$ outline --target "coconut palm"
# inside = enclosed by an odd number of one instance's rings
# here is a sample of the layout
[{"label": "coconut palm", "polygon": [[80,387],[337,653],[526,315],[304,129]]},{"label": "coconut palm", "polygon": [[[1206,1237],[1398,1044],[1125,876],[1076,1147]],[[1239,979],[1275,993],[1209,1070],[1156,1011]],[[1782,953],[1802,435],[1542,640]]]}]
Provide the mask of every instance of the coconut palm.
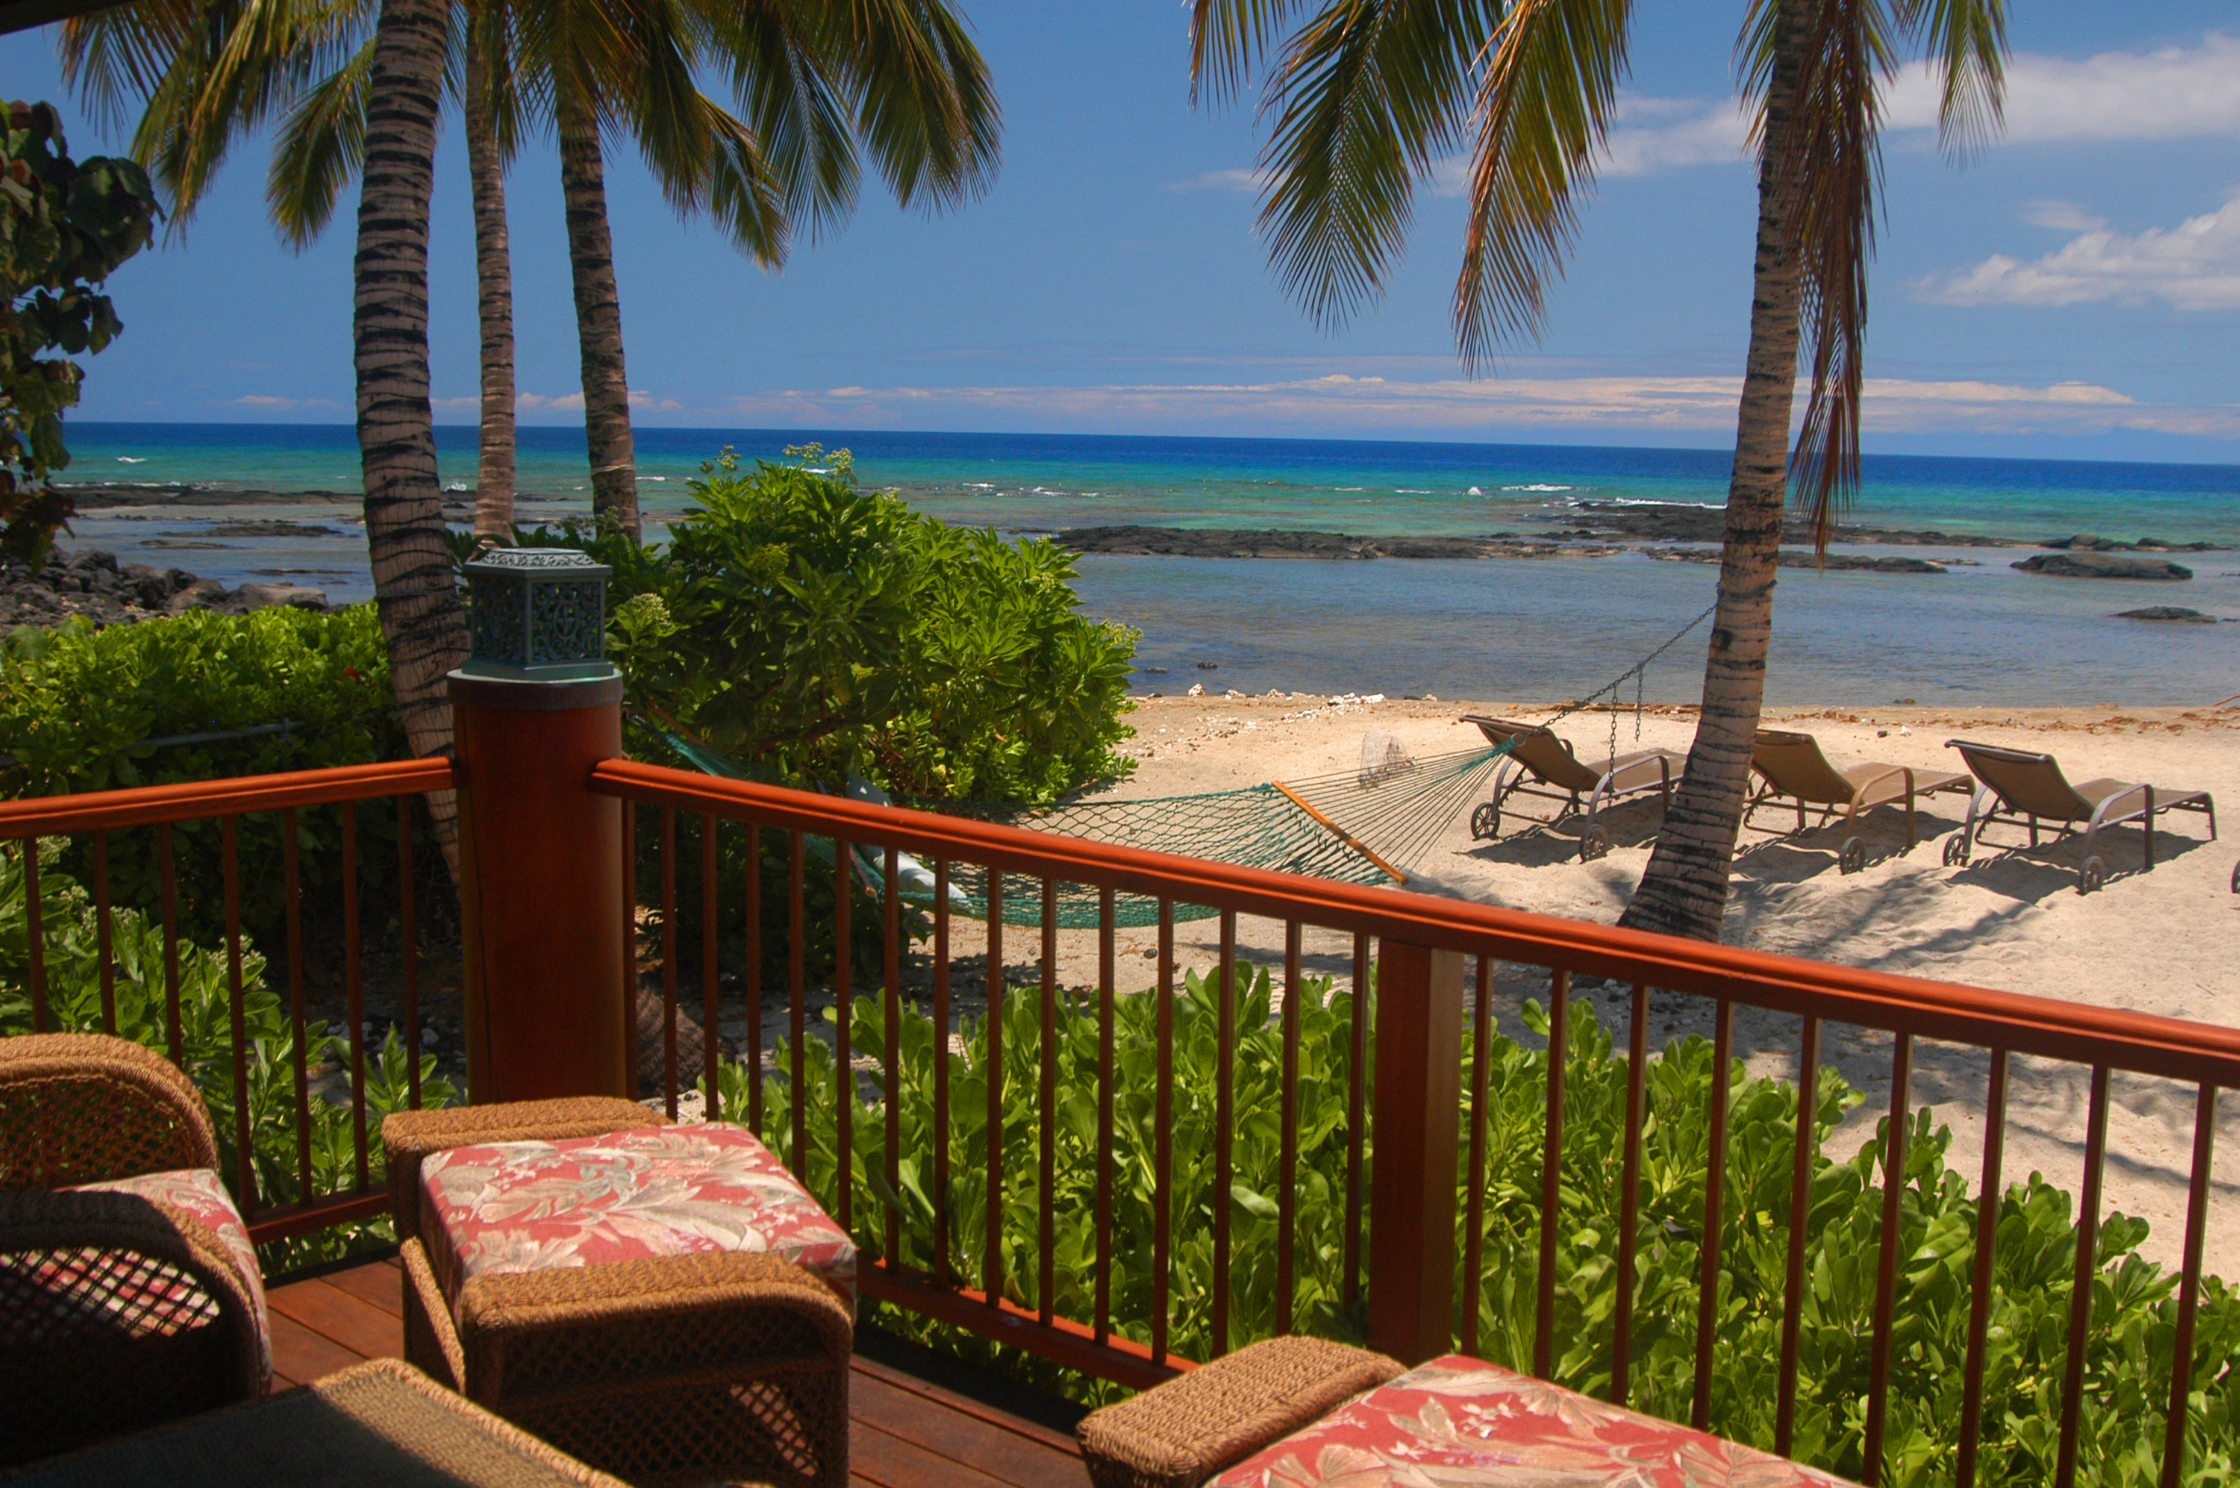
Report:
[{"label": "coconut palm", "polygon": [[[1737,53],[1745,93],[1756,105],[1759,194],[1750,330],[1714,619],[1697,736],[1647,871],[1622,924],[1716,939],[1761,710],[1785,498],[1792,489],[1823,547],[1856,484],[1866,268],[1873,247],[1881,91],[1909,44],[1920,43],[1943,78],[1942,138],[1958,150],[1984,139],[1999,117],[2005,0],[1749,0]],[[1591,184],[1625,70],[1632,0],[1268,0],[1193,0],[1193,87],[1214,100],[1235,94],[1264,63],[1266,109],[1275,122],[1263,156],[1262,226],[1278,276],[1319,320],[1336,322],[1379,292],[1406,237],[1416,180],[1457,149],[1469,150],[1469,202],[1452,314],[1460,355],[1475,372],[1499,345],[1535,333],[1577,229],[1577,196]],[[1810,387],[1792,458],[1789,440],[1801,349],[1810,364]]]},{"label": "coconut palm", "polygon": [[[282,120],[267,178],[267,203],[284,239],[301,251],[315,241],[330,221],[341,192],[363,163],[375,11],[369,0],[339,6],[310,0],[227,0],[204,6],[188,0],[138,0],[134,4],[71,19],[61,30],[64,77],[97,112],[117,122],[137,106],[131,146],[166,191],[176,225],[188,222],[236,138],[279,116]],[[507,65],[507,11],[497,0],[487,0],[448,32],[448,75],[464,115],[476,229],[482,396],[475,529],[502,535],[512,521],[515,423],[511,285],[505,220],[504,169],[518,139],[518,104]]]}]

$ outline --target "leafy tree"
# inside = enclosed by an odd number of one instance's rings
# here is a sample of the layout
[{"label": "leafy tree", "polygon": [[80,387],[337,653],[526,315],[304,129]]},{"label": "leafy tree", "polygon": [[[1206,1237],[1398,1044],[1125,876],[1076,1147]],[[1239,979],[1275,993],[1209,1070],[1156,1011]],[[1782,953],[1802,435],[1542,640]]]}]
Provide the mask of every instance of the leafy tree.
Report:
[{"label": "leafy tree", "polygon": [[[1699,732],[1646,874],[1622,923],[1712,939],[1719,933],[1762,697],[1785,496],[1792,485],[1824,548],[1836,515],[1856,489],[1867,264],[1873,244],[1882,89],[1909,42],[1920,42],[1943,77],[1942,135],[1958,148],[1984,138],[1999,116],[2006,0],[1750,0],[1737,53],[1746,92],[1756,106],[1759,194],[1750,335]],[[1379,291],[1409,227],[1415,180],[1447,152],[1468,148],[1470,191],[1453,318],[1462,358],[1474,371],[1501,343],[1534,333],[1577,228],[1577,195],[1590,185],[1626,67],[1633,0],[1193,0],[1193,84],[1217,99],[1234,94],[1264,57],[1270,134],[1260,220],[1278,276],[1318,319],[1335,322]],[[1793,460],[1787,454],[1801,347],[1812,378]]]},{"label": "leafy tree", "polygon": [[98,290],[110,273],[149,243],[158,211],[145,174],[133,161],[103,157],[71,160],[57,114],[50,104],[10,102],[0,143],[0,550],[13,557],[41,563],[73,510],[70,499],[52,489],[51,474],[68,465],[61,415],[78,402],[83,372],[69,357],[102,351],[123,329],[110,299]]}]

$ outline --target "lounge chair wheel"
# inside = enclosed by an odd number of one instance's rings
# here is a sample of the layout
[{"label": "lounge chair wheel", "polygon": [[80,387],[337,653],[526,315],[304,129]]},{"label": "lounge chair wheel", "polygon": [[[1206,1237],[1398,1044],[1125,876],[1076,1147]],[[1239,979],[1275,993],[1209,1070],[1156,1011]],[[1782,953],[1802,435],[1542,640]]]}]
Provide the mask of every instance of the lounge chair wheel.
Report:
[{"label": "lounge chair wheel", "polygon": [[1839,869],[1842,874],[1849,875],[1861,871],[1866,864],[1866,846],[1861,838],[1855,836],[1846,839],[1842,847],[1839,858]]},{"label": "lounge chair wheel", "polygon": [[2080,894],[2089,894],[2095,892],[2104,885],[2106,877],[2106,866],[2102,858],[2097,855],[2093,855],[2086,858],[2080,870],[2079,889]]},{"label": "lounge chair wheel", "polygon": [[1968,864],[1971,856],[1970,845],[1964,834],[1947,840],[1943,850],[1942,859],[1945,866],[1964,866]]},{"label": "lounge chair wheel", "polygon": [[1471,819],[1471,829],[1474,840],[1485,841],[1494,839],[1498,833],[1501,816],[1500,806],[1492,801],[1480,805],[1473,812]]},{"label": "lounge chair wheel", "polygon": [[1583,862],[1596,861],[1606,856],[1612,842],[1607,828],[1598,824],[1587,827],[1582,833],[1580,840],[1580,857]]}]

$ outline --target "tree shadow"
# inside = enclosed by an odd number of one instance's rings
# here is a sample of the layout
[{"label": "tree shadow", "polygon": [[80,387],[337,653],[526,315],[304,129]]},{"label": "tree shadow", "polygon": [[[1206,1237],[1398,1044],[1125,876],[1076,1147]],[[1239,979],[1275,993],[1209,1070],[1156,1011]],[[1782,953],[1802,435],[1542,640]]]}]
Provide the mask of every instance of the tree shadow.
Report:
[{"label": "tree shadow", "polygon": [[[1578,862],[1579,838],[1588,821],[1581,812],[1550,819],[1531,818],[1511,811],[1504,814],[1504,824],[1517,823],[1517,829],[1497,839],[1476,844],[1457,855],[1484,862],[1526,867],[1545,867],[1561,862]],[[1662,819],[1661,804],[1646,798],[1604,808],[1594,820],[1608,831],[1612,847],[1641,847],[1653,839]]]},{"label": "tree shadow", "polygon": [[[2032,845],[2026,843],[1975,844],[1971,863],[1952,876],[1952,882],[1971,884],[2011,898],[2039,902],[2060,891],[2075,892],[2086,856],[2082,832]],[[2106,886],[2147,874],[2144,832],[2136,828],[2124,827],[2102,832],[2093,847],[2106,869]],[[2211,840],[2158,830],[2156,834],[2156,867],[2161,866],[2213,845]]]}]

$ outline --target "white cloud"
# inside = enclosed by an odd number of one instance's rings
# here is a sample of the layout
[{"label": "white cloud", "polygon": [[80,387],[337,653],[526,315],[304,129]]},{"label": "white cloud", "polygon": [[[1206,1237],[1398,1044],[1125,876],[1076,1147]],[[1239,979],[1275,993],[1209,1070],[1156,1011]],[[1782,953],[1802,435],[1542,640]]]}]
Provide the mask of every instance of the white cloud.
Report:
[{"label": "white cloud", "polygon": [[[2162,139],[2240,134],[2240,38],[2210,33],[2196,48],[2171,47],[2144,53],[2107,52],[2081,61],[2021,52],[2009,59],[2001,139],[2013,142]],[[1886,123],[1893,129],[1933,129],[1937,121],[1940,85],[1925,62],[1907,67],[1887,93]]]},{"label": "white cloud", "polygon": [[[2144,53],[2108,52],[2082,60],[2020,52],[2008,60],[2000,142],[2109,141],[2240,135],[2240,38],[2211,33],[2195,47],[2172,47]],[[1604,176],[1629,176],[1744,160],[1749,118],[1738,100],[1622,95],[1599,169]],[[1941,94],[1938,78],[1927,62],[1915,62],[1891,81],[1885,96],[1885,128],[1899,136],[1936,129]]]},{"label": "white cloud", "polygon": [[313,408],[322,409],[339,408],[343,406],[338,400],[319,398],[298,398],[276,395],[244,394],[228,400],[230,406],[266,411],[288,411]]},{"label": "white cloud", "polygon": [[2192,217],[2171,228],[2149,228],[2132,235],[2111,230],[2105,222],[2065,203],[2037,203],[2025,219],[2077,234],[2054,251],[2030,260],[1995,253],[1971,268],[1925,278],[1913,286],[1919,298],[1955,305],[2005,304],[2059,306],[2105,301],[2136,305],[2159,299],[2180,310],[2240,309],[2240,195],[2215,212]]},{"label": "white cloud", "polygon": [[1253,169],[1229,168],[1205,171],[1193,178],[1168,184],[1168,189],[1177,192],[1211,190],[1255,193],[1260,190],[1266,178],[1263,172]]},{"label": "white cloud", "polygon": [[[1263,382],[1110,384],[1095,386],[836,387],[819,390],[781,390],[733,399],[721,412],[751,422],[924,426],[929,416],[1102,426],[1185,427],[1272,427],[1440,430],[1481,434],[1501,429],[1566,428],[1732,433],[1740,379],[1724,376],[1518,376],[1474,381],[1458,378],[1412,380],[1330,373],[1321,376]],[[1865,386],[1864,420],[1869,433],[1956,431],[1984,434],[2091,434],[2121,428],[2240,438],[2240,408],[2147,406],[2112,388],[2076,381],[2037,386],[1979,381],[1871,378]]]}]

